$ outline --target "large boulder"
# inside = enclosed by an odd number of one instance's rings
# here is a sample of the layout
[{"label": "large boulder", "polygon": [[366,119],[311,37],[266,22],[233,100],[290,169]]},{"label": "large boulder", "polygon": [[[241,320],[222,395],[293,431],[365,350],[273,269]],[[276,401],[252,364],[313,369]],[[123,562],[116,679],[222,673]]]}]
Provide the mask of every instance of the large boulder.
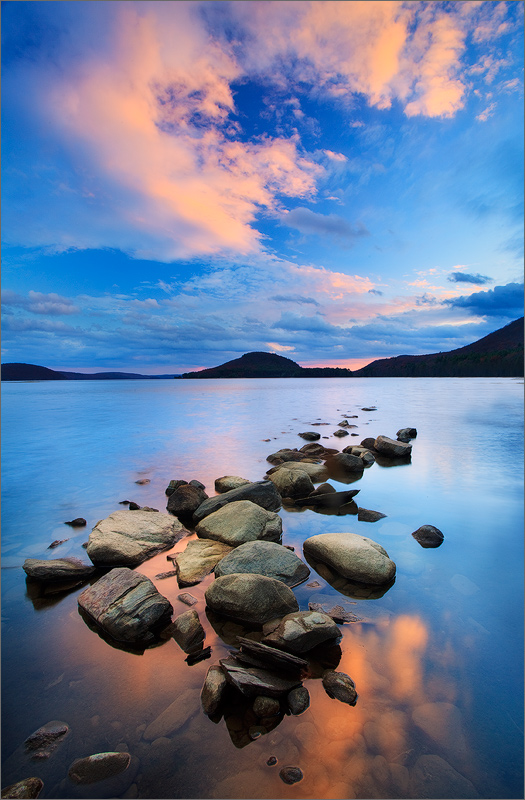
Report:
[{"label": "large boulder", "polygon": [[206,602],[211,611],[251,624],[261,625],[270,620],[282,617],[299,609],[298,603],[291,589],[281,581],[265,576],[248,573],[234,573],[217,578],[208,588],[205,593]]},{"label": "large boulder", "polygon": [[177,516],[190,516],[208,497],[207,493],[199,486],[188,484],[182,484],[171,493],[168,498],[167,509],[169,512]]},{"label": "large boulder", "polygon": [[242,500],[248,500],[266,510],[273,511],[278,511],[281,507],[281,498],[274,485],[270,480],[265,480],[246,484],[204,501],[193,514],[193,519],[196,524],[209,515],[217,511],[224,506],[230,503]]},{"label": "large boulder", "polygon": [[312,611],[297,611],[287,615],[280,620],[268,622],[263,628],[265,635],[263,643],[295,653],[301,653],[306,652],[321,643],[341,637],[341,632],[331,617],[323,613]]},{"label": "large boulder", "polygon": [[247,484],[252,482],[242,477],[229,475],[220,477],[215,480],[214,485],[215,491],[219,493],[223,493]]},{"label": "large boulder", "polygon": [[280,469],[269,475],[270,479],[274,484],[282,497],[299,497],[307,495],[315,489],[308,473],[302,469]]},{"label": "large boulder", "polygon": [[396,571],[396,566],[382,546],[370,539],[357,534],[342,532],[321,534],[305,539],[303,546],[305,554],[327,565],[349,580],[367,584],[380,585],[390,582],[394,578]]},{"label": "large boulder", "polygon": [[276,472],[284,470],[299,470],[307,473],[313,483],[317,483],[324,481],[328,478],[328,469],[322,464],[317,464],[304,461],[300,462],[289,461],[270,469],[267,473],[271,480],[271,476],[276,474]]},{"label": "large boulder", "polygon": [[176,556],[175,564],[178,582],[180,587],[195,585],[201,581],[214,569],[218,562],[231,552],[232,548],[222,542],[209,540],[190,540],[184,551]]},{"label": "large boulder", "polygon": [[105,519],[99,521],[93,529],[88,540],[87,553],[92,562],[98,566],[121,566],[134,567],[158,553],[169,548],[185,534],[185,530],[180,522],[169,515],[158,512],[130,511],[115,511]]},{"label": "large boulder", "polygon": [[37,559],[27,559],[24,561],[23,568],[28,577],[45,582],[79,580],[83,580],[89,578],[96,570],[94,566],[84,564],[77,558],[71,557],[69,558],[47,560]]},{"label": "large boulder", "polygon": [[291,587],[298,585],[308,578],[310,571],[304,562],[288,549],[277,543],[264,541],[253,541],[241,545],[237,547],[219,562],[215,568],[215,575],[219,577],[227,574],[238,573],[249,573],[258,574],[279,580]]},{"label": "large boulder", "polygon": [[212,539],[233,547],[252,541],[260,539],[270,541],[280,540],[282,533],[282,521],[278,514],[267,510],[248,500],[240,500],[229,503],[203,518],[196,526],[196,534],[203,539]]},{"label": "large boulder", "polygon": [[404,442],[392,439],[383,435],[379,435],[375,440],[373,448],[383,455],[390,458],[403,458],[411,455],[412,445]]},{"label": "large boulder", "polygon": [[84,590],[78,597],[78,604],[82,610],[114,639],[121,642],[130,642],[147,641],[153,639],[152,629],[168,621],[173,609],[169,601],[158,592],[151,580],[144,576],[125,567],[113,569],[91,586]]}]

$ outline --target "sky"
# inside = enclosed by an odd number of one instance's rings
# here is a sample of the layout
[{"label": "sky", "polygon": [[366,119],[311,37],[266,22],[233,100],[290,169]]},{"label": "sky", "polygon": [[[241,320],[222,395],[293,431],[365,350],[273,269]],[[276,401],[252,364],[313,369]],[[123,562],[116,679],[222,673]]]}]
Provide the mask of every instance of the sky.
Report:
[{"label": "sky", "polygon": [[275,352],[306,366],[360,367],[378,358],[454,350],[478,339],[523,315],[523,2],[467,2],[305,0],[18,2],[2,3],[2,360],[80,371],[120,370],[159,374],[211,367],[253,351]]}]

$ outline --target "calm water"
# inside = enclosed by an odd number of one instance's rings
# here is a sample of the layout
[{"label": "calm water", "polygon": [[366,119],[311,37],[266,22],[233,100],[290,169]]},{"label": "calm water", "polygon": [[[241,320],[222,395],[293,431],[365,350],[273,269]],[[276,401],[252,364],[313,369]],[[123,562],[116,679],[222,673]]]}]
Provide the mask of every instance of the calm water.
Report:
[{"label": "calm water", "polygon": [[[132,753],[131,777],[119,789],[123,796],[149,798],[296,798],[523,797],[523,492],[522,381],[510,379],[294,379],[274,380],[8,383],[3,386],[3,439],[2,636],[3,786],[34,774],[46,782],[41,798],[74,797],[60,784],[74,758],[122,748]],[[400,427],[418,427],[411,464],[389,468],[373,465],[356,484],[359,505],[388,514],[377,523],[358,522],[356,517],[281,511],[284,541],[302,555],[302,540],[314,534],[337,531],[358,532],[382,544],[397,565],[397,581],[383,597],[369,601],[343,596],[312,570],[321,587],[294,589],[302,610],[310,601],[343,604],[368,621],[344,626],[339,669],[353,677],[360,697],[354,709],[327,697],[319,680],[308,680],[311,708],[299,717],[285,717],[277,728],[242,748],[235,747],[224,719],[215,725],[200,711],[199,692],[208,668],[230,649],[205,617],[204,591],[212,577],[190,589],[213,652],[211,659],[190,667],[174,640],[138,656],[110,646],[86,626],[77,612],[78,591],[45,599],[34,595],[21,568],[24,558],[87,557],[82,545],[95,523],[118,508],[124,498],[165,510],[165,488],[171,478],[200,479],[212,496],[214,478],[229,473],[260,481],[269,465],[265,456],[284,446],[300,447],[304,442],[296,435],[320,420],[331,424],[317,429],[338,450],[367,436],[394,435]],[[20,745],[35,729],[54,718],[68,722],[72,733],[49,760],[41,763],[28,761]],[[150,743],[141,738],[144,728],[186,690],[194,691],[195,703],[178,732]],[[423,549],[409,534],[424,523],[443,530],[446,539],[439,549]],[[332,438],[342,414],[358,414],[358,438]],[[179,614],[186,610],[175,578],[155,582]],[[164,552],[137,568],[149,578],[172,567]],[[301,766],[304,781],[287,787],[277,775],[283,765]],[[422,755],[442,758],[432,781],[421,774]],[[87,519],[88,529],[71,529],[62,522],[80,515]],[[107,797],[95,783],[80,797]],[[70,539],[55,550],[46,549],[54,539]],[[265,765],[271,754],[278,758],[278,766]],[[134,482],[145,476],[152,482],[141,487]],[[227,641],[233,631],[219,631]],[[360,410],[375,404],[377,412]]]}]

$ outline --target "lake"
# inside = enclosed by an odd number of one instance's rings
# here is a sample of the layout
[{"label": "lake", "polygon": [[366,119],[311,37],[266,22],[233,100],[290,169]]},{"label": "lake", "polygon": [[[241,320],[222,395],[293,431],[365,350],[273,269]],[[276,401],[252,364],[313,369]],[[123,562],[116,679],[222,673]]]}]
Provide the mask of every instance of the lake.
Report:
[{"label": "lake", "polygon": [[[523,798],[523,380],[513,379],[439,379],[302,379],[110,381],[4,383],[3,388],[2,443],[3,466],[2,639],[3,786],[33,775],[45,780],[41,797],[240,798]],[[359,697],[355,708],[328,697],[319,678],[306,680],[311,706],[302,716],[285,716],[276,728],[238,748],[241,718],[234,708],[226,721],[212,722],[200,709],[199,695],[207,670],[232,649],[237,626],[210,624],[203,595],[213,576],[186,590],[193,594],[212,657],[190,667],[174,639],[139,655],[111,646],[87,626],[77,611],[78,588],[65,594],[42,596],[21,570],[24,559],[76,556],[89,561],[82,546],[94,525],[129,500],[165,511],[165,488],[171,479],[201,480],[213,496],[215,477],[232,474],[259,481],[270,467],[265,457],[281,448],[305,445],[298,432],[317,429],[325,445],[339,449],[380,433],[394,438],[402,427],[417,427],[410,463],[387,468],[374,463],[352,487],[360,489],[358,504],[388,515],[373,524],[356,518],[282,509],[283,541],[301,557],[304,538],[320,533],[349,531],[369,537],[384,547],[397,566],[396,582],[381,598],[363,599],[341,594],[313,569],[307,582],[293,589],[302,610],[311,602],[345,605],[364,621],[343,625],[339,669],[354,679]],[[112,793],[100,783],[72,790],[65,777],[74,759],[116,749],[131,753],[131,764]],[[30,761],[22,744],[35,729],[52,720],[66,721],[71,732],[47,761]],[[150,742],[143,738],[144,729],[182,694],[195,698],[179,730]],[[445,538],[440,548],[424,549],[410,534],[425,523],[439,527]],[[153,581],[174,607],[174,616],[185,611],[176,578]],[[136,569],[151,578],[173,567],[162,552]],[[344,414],[354,417],[358,438],[332,436]],[[294,785],[283,784],[278,771],[288,765],[301,767],[304,778]],[[84,516],[87,528],[69,528],[63,521]],[[69,539],[51,551],[52,540]],[[183,550],[186,538],[169,552]],[[349,486],[331,480],[338,491]]]}]

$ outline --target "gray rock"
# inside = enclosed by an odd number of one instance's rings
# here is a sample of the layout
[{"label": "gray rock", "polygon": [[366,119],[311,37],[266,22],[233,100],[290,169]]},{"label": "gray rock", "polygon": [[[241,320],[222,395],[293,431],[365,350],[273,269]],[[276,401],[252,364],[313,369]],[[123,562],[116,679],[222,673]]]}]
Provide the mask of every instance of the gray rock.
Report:
[{"label": "gray rock", "polygon": [[233,656],[219,661],[228,681],[246,696],[253,696],[264,695],[272,697],[277,697],[287,694],[301,682],[297,679],[285,678],[268,670],[245,666],[239,663]]},{"label": "gray rock", "polygon": [[83,564],[79,559],[72,557],[67,558],[47,560],[35,559],[27,559],[24,561],[23,568],[28,577],[42,581],[58,581],[76,579],[86,579],[95,573],[95,567]]},{"label": "gray rock", "polygon": [[412,445],[392,439],[383,435],[379,435],[375,440],[374,449],[383,455],[392,458],[400,458],[410,456],[412,449]]},{"label": "gray rock", "polygon": [[262,643],[294,653],[307,652],[319,644],[340,637],[341,632],[333,620],[326,614],[314,611],[299,611],[285,615],[281,620],[271,621],[263,626],[264,637]]},{"label": "gray rock", "polygon": [[466,799],[479,798],[479,794],[471,781],[466,778],[454,769],[447,761],[436,755],[422,755],[416,762],[410,773],[409,794],[406,796],[421,798],[449,798]]},{"label": "gray rock", "polygon": [[404,428],[399,430],[396,434],[397,440],[407,443],[412,439],[417,437],[417,430],[414,428]]},{"label": "gray rock", "polygon": [[292,715],[296,716],[301,714],[308,709],[310,702],[310,696],[308,690],[303,685],[292,690],[287,697],[288,706]]},{"label": "gray rock", "polygon": [[295,499],[295,505],[300,506],[308,506],[318,508],[336,509],[350,502],[352,499],[360,490],[349,490],[338,492],[332,489],[332,491],[325,494],[314,492],[307,497]]},{"label": "gray rock", "polygon": [[117,641],[126,642],[148,641],[152,639],[151,629],[160,624],[170,615],[173,609],[169,601],[158,592],[151,580],[144,576],[127,568],[114,568],[78,596],[78,604],[83,611]]},{"label": "gray rock", "polygon": [[352,473],[358,472],[362,472],[364,468],[363,460],[358,456],[357,456],[342,452],[329,457],[326,461],[325,464],[329,470],[333,467]]},{"label": "gray rock", "polygon": [[227,684],[225,673],[219,665],[213,665],[208,669],[201,693],[201,703],[204,713],[208,715],[213,715],[219,710],[222,702]]},{"label": "gray rock", "polygon": [[189,593],[184,592],[178,595],[177,598],[179,600],[185,604],[191,606],[197,604],[198,600],[194,596]]},{"label": "gray rock", "polygon": [[35,760],[43,760],[48,758],[69,733],[69,726],[65,722],[58,720],[52,720],[39,728],[30,735],[24,742],[26,751],[31,754],[31,758]]},{"label": "gray rock", "polygon": [[373,450],[375,447],[375,438],[370,437],[366,437],[368,438],[363,439],[360,444],[361,446],[367,449]]},{"label": "gray rock", "polygon": [[167,510],[171,513],[177,516],[190,516],[204,501],[208,499],[208,496],[204,490],[194,485],[188,484],[184,484],[175,489],[175,491],[168,496]]},{"label": "gray rock", "polygon": [[349,446],[344,448],[342,452],[346,454],[357,456],[363,461],[365,466],[369,466],[375,462],[375,456],[372,451],[368,448],[361,446]]},{"label": "gray rock", "polygon": [[317,458],[325,458],[340,451],[336,449],[332,448],[328,448],[318,442],[307,444],[301,447],[299,451],[310,457]]},{"label": "gray rock", "polygon": [[1,792],[1,798],[38,798],[44,785],[43,781],[37,777],[30,777],[5,787]]},{"label": "gray rock", "polygon": [[212,539],[233,547],[257,540],[266,540],[273,541],[280,540],[282,533],[282,521],[278,514],[267,510],[248,500],[239,500],[229,503],[208,515],[197,524],[196,531],[198,537],[205,539]]},{"label": "gray rock", "polygon": [[215,491],[219,493],[223,493],[240,487],[241,486],[251,483],[251,481],[238,476],[233,476],[224,476],[216,479],[214,485]]},{"label": "gray rock", "polygon": [[89,784],[110,778],[122,772],[129,767],[131,758],[130,754],[125,752],[106,752],[95,754],[84,758],[76,759],[70,767],[68,773],[69,778],[76,784]]},{"label": "gray rock", "polygon": [[235,654],[236,660],[254,666],[275,671],[279,674],[284,673],[291,674],[295,677],[300,677],[302,673],[308,669],[308,662],[304,659],[286,652],[259,642],[254,641],[241,636],[237,636],[237,642],[240,647],[240,651]]},{"label": "gray rock", "polygon": [[321,483],[312,493],[311,491],[310,496],[324,495],[328,493],[335,493],[336,489],[332,485],[328,483]]},{"label": "gray rock", "polygon": [[321,438],[319,433],[309,431],[311,432],[305,432],[297,434],[302,438],[308,441],[316,441],[320,439]]},{"label": "gray rock", "polygon": [[185,485],[189,482],[179,479],[174,479],[176,480],[171,480],[168,486],[165,491],[165,495],[169,496],[178,488],[183,485]]},{"label": "gray rock", "polygon": [[281,780],[287,784],[294,784],[301,781],[303,778],[303,774],[302,770],[298,767],[294,766],[286,766],[281,769],[279,773]]},{"label": "gray rock", "polygon": [[236,573],[217,578],[208,588],[205,593],[206,603],[213,611],[247,623],[262,624],[271,619],[279,618],[299,608],[297,601],[291,589],[282,582],[272,578],[248,573],[242,574]]},{"label": "gray rock", "polygon": [[180,587],[195,585],[204,579],[215,567],[220,561],[232,551],[231,547],[219,541],[213,541],[209,539],[190,540],[182,553],[177,554],[175,563],[178,581]]},{"label": "gray rock", "polygon": [[327,468],[323,465],[303,461],[301,462],[286,462],[271,469],[267,473],[270,477],[276,474],[277,471],[290,470],[299,470],[307,473],[313,483],[318,483],[327,479],[329,475]]},{"label": "gray rock", "polygon": [[191,485],[199,489],[204,490],[206,489],[205,485],[201,482],[197,480],[190,480],[188,485]]},{"label": "gray rock", "polygon": [[193,516],[194,522],[198,523],[207,516],[217,511],[224,506],[230,503],[243,500],[248,500],[266,510],[276,512],[281,508],[281,498],[274,485],[270,480],[265,480],[246,484],[206,500],[198,507]]},{"label": "gray rock", "polygon": [[333,436],[337,437],[339,438],[344,437],[349,435],[349,432],[346,430],[340,429],[342,430],[337,430],[333,432]]},{"label": "gray rock", "polygon": [[184,652],[188,653],[197,648],[205,640],[205,632],[200,622],[198,614],[195,610],[189,610],[176,617],[170,627],[171,634]]},{"label": "gray rock", "polygon": [[329,697],[350,705],[355,706],[357,699],[357,694],[354,683],[350,677],[344,673],[331,670],[327,670],[323,675],[322,680],[323,686]]},{"label": "gray rock", "polygon": [[444,540],[444,534],[438,529],[431,525],[423,525],[411,534],[423,548],[435,548],[440,546]]},{"label": "gray rock", "polygon": [[282,497],[299,497],[307,495],[313,491],[314,487],[311,479],[308,473],[302,469],[290,470],[292,469],[279,469],[274,473],[269,475],[270,479],[274,484]]},{"label": "gray rock", "polygon": [[280,702],[275,698],[260,695],[255,698],[253,705],[253,710],[257,717],[262,718],[276,716],[280,711]]},{"label": "gray rock", "polygon": [[113,512],[105,519],[98,522],[91,532],[88,541],[87,553],[93,563],[98,566],[120,566],[135,567],[156,554],[173,546],[186,532],[180,522],[167,514],[138,511],[122,511]]},{"label": "gray rock", "polygon": [[310,571],[304,562],[288,549],[279,544],[263,541],[253,541],[240,545],[222,559],[215,568],[215,575],[219,577],[227,574],[238,573],[254,573],[279,580],[291,587],[298,585],[308,578]]},{"label": "gray rock", "polygon": [[[303,448],[299,450],[296,448],[284,448],[276,452],[269,455],[266,460],[271,463],[277,465],[287,462],[300,462],[304,461],[314,463],[312,462],[318,461],[318,456],[313,453],[308,452]],[[321,445],[317,444],[307,445],[305,447],[313,447],[318,449],[322,452],[324,449]]]},{"label": "gray rock", "polygon": [[305,555],[309,556],[327,565],[349,580],[367,584],[381,585],[389,582],[394,578],[396,570],[395,563],[389,558],[387,553],[380,545],[368,538],[352,533],[341,532],[316,535],[305,540],[303,546]]},{"label": "gray rock", "polygon": [[366,509],[359,507],[358,510],[358,520],[360,521],[375,522],[382,518],[388,516],[378,511]]}]

